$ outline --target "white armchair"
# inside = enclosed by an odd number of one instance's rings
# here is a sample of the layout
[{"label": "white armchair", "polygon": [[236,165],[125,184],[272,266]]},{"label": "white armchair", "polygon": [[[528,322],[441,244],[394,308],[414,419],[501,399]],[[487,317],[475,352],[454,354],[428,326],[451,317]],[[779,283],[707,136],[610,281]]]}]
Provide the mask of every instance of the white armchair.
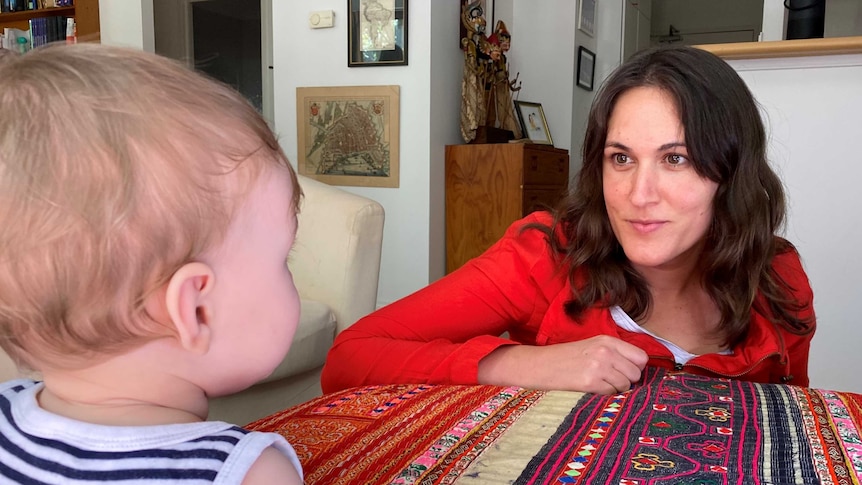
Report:
[{"label": "white armchair", "polygon": [[376,305],[383,231],[384,213],[382,206],[377,202],[300,175],[299,181],[304,193],[296,239],[290,259],[290,266],[302,303],[300,323],[287,357],[271,376],[248,389],[237,394],[210,400],[210,419],[223,420],[242,425],[279,410],[320,395],[320,372],[335,335],[375,309]]},{"label": "white armchair", "polygon": [[[210,419],[226,421],[242,425],[279,410],[305,401],[320,394],[320,374],[326,356],[336,334],[375,309],[376,304],[384,218],[383,208],[379,203],[305,177],[300,176],[300,184],[305,195],[301,206],[297,236],[291,256],[290,266],[302,303],[300,323],[288,355],[279,367],[265,380],[240,393],[211,400]],[[19,376],[15,366],[4,352],[0,349],[0,382]]]}]

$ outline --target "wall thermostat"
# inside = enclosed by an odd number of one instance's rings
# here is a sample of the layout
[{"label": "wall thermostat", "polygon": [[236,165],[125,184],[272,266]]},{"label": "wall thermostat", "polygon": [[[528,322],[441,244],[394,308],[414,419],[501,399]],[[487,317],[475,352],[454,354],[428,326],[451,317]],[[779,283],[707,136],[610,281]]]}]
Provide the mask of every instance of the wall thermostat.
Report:
[{"label": "wall thermostat", "polygon": [[312,29],[321,28],[326,28],[333,27],[334,14],[333,10],[325,10],[319,11],[311,12],[309,19],[309,25]]}]

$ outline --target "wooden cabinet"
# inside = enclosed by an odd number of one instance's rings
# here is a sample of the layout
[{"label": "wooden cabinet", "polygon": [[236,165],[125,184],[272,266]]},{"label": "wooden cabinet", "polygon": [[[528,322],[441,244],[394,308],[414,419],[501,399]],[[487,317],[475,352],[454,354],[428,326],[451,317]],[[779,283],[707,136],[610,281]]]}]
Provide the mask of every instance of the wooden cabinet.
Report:
[{"label": "wooden cabinet", "polygon": [[6,27],[29,30],[29,20],[35,18],[57,16],[74,17],[76,22],[77,35],[79,42],[98,42],[100,37],[99,0],[75,0],[74,6],[68,7],[49,8],[5,13],[0,13],[0,33]]},{"label": "wooden cabinet", "polygon": [[75,13],[77,36],[79,42],[100,42],[100,27],[99,0],[75,0]]},{"label": "wooden cabinet", "polygon": [[481,254],[502,236],[511,223],[536,210],[553,207],[567,190],[569,178],[569,157],[567,151],[544,145],[520,143],[451,145],[446,147],[445,171],[446,235],[446,272],[452,272],[470,259]]}]

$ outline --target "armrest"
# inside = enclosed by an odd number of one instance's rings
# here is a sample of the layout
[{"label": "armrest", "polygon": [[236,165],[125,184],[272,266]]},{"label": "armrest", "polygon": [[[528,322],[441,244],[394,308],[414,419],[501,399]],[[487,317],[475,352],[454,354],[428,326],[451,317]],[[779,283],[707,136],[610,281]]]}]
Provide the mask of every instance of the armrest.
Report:
[{"label": "armrest", "polygon": [[296,239],[289,263],[301,298],[323,302],[331,308],[337,320],[337,332],[341,331],[376,308],[384,218],[384,208],[377,202],[300,175],[299,181],[304,193],[299,215],[299,225]]}]

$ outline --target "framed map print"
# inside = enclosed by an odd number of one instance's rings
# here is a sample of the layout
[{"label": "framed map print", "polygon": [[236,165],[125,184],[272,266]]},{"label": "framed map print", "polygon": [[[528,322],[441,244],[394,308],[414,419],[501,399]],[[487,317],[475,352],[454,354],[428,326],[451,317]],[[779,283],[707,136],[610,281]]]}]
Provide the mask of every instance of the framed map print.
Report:
[{"label": "framed map print", "polygon": [[386,187],[399,188],[399,85],[382,86],[297,87],[297,164],[299,173],[332,185]]}]

